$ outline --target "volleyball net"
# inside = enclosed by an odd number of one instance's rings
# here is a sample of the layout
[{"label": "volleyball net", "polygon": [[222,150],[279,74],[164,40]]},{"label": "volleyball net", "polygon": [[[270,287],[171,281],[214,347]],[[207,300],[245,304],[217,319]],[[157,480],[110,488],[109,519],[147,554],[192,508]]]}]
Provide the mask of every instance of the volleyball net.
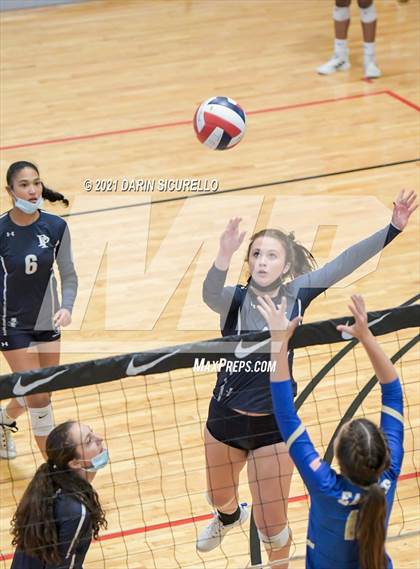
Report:
[{"label": "volleyball net", "polygon": [[[206,497],[206,479],[203,438],[203,429],[215,379],[214,362],[233,361],[238,347],[268,340],[269,332],[260,332],[93,360],[0,377],[0,400],[52,390],[56,423],[72,418],[87,424],[97,433],[103,435],[110,454],[110,466],[99,472],[94,482],[106,513],[108,528],[91,547],[84,565],[88,569],[131,569],[208,568],[262,566],[266,561],[253,524],[236,527],[228,534],[220,547],[206,554],[197,552],[195,546],[197,535],[212,516]],[[295,349],[294,376],[298,384],[296,403],[300,416],[320,454],[330,461],[332,457],[332,442],[340,423],[356,415],[379,421],[380,399],[371,365],[357,340],[342,337],[335,327],[350,320],[349,315],[338,319],[300,325],[291,341],[291,347]],[[389,529],[390,540],[418,532],[418,447],[419,434],[418,367],[418,328],[420,317],[419,294],[399,307],[369,313],[369,325],[396,366],[404,387],[405,409],[405,457]],[[9,531],[10,522],[23,491],[42,459],[34,444],[28,417],[20,418],[16,441],[19,451],[17,461],[0,461],[1,529],[0,569],[8,569],[12,556]],[[293,535],[290,567],[303,567],[308,511],[308,497],[303,483],[295,469],[290,490],[288,516]],[[245,468],[240,478],[239,497],[241,502],[251,503]]]}]

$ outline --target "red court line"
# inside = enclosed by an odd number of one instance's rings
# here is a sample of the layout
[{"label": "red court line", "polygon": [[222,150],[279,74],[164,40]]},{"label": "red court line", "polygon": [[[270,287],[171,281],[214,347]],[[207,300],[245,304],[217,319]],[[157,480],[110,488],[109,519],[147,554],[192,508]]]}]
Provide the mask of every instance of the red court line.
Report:
[{"label": "red court line", "polygon": [[[55,139],[42,140],[0,147],[0,150],[7,150],[37,146],[70,142],[110,136],[126,134],[150,130],[188,125],[192,124],[192,120],[185,120],[174,122],[143,126],[134,128],[100,132],[83,135],[72,136]],[[339,97],[306,102],[283,106],[247,112],[248,115],[272,112],[278,112],[293,109],[337,102],[379,95],[388,94],[388,91],[383,90],[370,93],[364,93]]]},{"label": "red court line", "polygon": [[420,111],[420,107],[404,98],[394,92],[390,90],[386,90],[385,93],[401,102],[406,105],[418,111]]},{"label": "red court line", "polygon": [[258,114],[271,112],[275,112],[304,107],[315,106],[323,104],[328,104],[336,102],[361,98],[373,96],[378,95],[389,94],[386,90],[369,93],[358,94],[326,99],[317,100],[289,105],[247,112],[248,115]]},{"label": "red court line", "polygon": [[[83,135],[79,135],[60,138],[29,142],[0,147],[0,150],[7,150],[37,146],[65,143],[70,142],[117,135],[121,135],[144,131],[188,125],[193,121],[190,120],[185,120],[167,123],[161,123],[134,128],[100,132]],[[380,95],[387,95],[418,111],[420,107],[402,97],[390,90],[383,90],[369,93],[364,93],[333,98],[324,99],[282,106],[251,111],[246,114],[250,115],[282,111],[319,105]]]},{"label": "red court line", "polygon": [[[100,536],[98,541],[105,541],[117,538],[146,533],[153,531],[184,525],[207,520],[212,518],[213,514],[204,514],[201,515],[155,524],[107,534]],[[399,482],[420,477],[420,472],[413,472],[399,476]],[[308,499],[308,495],[304,494],[288,498],[289,503],[304,501]],[[0,561],[5,561],[13,558],[13,554],[0,554]]]}]

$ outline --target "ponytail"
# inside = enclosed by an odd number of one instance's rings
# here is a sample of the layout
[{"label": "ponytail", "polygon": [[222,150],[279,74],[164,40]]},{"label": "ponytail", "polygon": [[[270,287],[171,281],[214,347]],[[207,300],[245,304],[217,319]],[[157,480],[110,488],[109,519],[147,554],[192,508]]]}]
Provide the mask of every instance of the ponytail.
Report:
[{"label": "ponytail", "polygon": [[359,557],[361,569],[386,569],[387,563],[385,553],[385,547],[386,531],[385,527],[386,513],[386,502],[384,489],[377,483],[370,485],[367,493],[362,503],[359,511],[356,532],[359,548]]},{"label": "ponytail", "polygon": [[69,205],[69,201],[66,199],[64,195],[58,192],[54,191],[49,188],[47,188],[42,182],[42,197],[47,200],[51,202],[62,201],[66,207]]},{"label": "ponytail", "polygon": [[342,474],[354,484],[368,489],[361,500],[356,529],[356,536],[359,548],[360,569],[386,569],[387,565],[385,553],[386,523],[386,502],[384,489],[377,482],[380,476],[390,465],[390,455],[385,437],[377,425],[365,418],[353,420],[345,425],[339,434],[336,449],[336,455]]},{"label": "ponytail", "polygon": [[290,268],[285,276],[293,279],[300,275],[310,272],[317,268],[317,263],[311,252],[304,246],[295,240],[294,232],[290,232],[286,237],[290,244],[292,252],[290,263]]}]

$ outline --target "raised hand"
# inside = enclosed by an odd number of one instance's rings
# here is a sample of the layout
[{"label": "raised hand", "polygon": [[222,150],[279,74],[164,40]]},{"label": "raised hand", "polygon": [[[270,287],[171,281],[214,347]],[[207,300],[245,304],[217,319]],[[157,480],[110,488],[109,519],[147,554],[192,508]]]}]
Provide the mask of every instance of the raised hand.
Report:
[{"label": "raised hand", "polygon": [[368,327],[368,320],[364,301],[362,296],[354,293],[351,297],[353,304],[348,305],[349,308],[354,317],[355,321],[353,325],[338,325],[337,330],[341,332],[343,331],[360,340],[371,333]]},{"label": "raised hand", "polygon": [[222,271],[228,270],[233,253],[239,248],[243,241],[246,232],[239,232],[239,225],[242,219],[238,217],[229,220],[227,225],[220,238],[220,246],[215,262],[215,266]]},{"label": "raised hand", "polygon": [[243,218],[236,217],[229,220],[227,225],[220,238],[220,249],[223,254],[231,257],[236,250],[238,250],[244,239],[246,232],[239,232],[239,225]]},{"label": "raised hand", "polygon": [[300,317],[296,317],[290,322],[286,315],[287,303],[286,298],[282,297],[280,305],[276,306],[270,296],[265,295],[257,297],[258,304],[257,308],[266,321],[272,335],[277,332],[284,332],[283,337],[284,340],[288,340],[293,334],[301,319]]},{"label": "raised hand", "polygon": [[400,230],[403,230],[406,226],[411,215],[417,208],[419,204],[415,204],[416,198],[417,200],[417,195],[414,190],[406,190],[402,189],[396,199],[394,203],[394,207],[391,222],[394,226]]}]

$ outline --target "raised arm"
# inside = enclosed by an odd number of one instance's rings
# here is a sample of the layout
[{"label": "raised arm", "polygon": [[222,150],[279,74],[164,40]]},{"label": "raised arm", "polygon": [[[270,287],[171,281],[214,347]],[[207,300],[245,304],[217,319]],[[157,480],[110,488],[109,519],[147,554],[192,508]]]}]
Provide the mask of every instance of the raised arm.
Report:
[{"label": "raised arm", "polygon": [[231,259],[233,255],[243,242],[245,232],[240,232],[239,227],[242,218],[234,218],[229,220],[226,228],[220,238],[220,246],[214,264],[210,269],[203,284],[203,300],[211,309],[223,315],[227,313],[231,304],[234,293],[234,287],[225,287],[225,282]]},{"label": "raised arm", "polygon": [[296,293],[305,288],[306,304],[328,288],[350,274],[360,266],[379,252],[395,238],[406,226],[411,215],[417,207],[415,203],[417,197],[414,191],[406,192],[402,190],[396,199],[390,224],[381,230],[345,250],[337,257],[319,269],[296,278],[291,284]]},{"label": "raised arm", "polygon": [[386,436],[391,453],[391,462],[392,470],[395,476],[399,475],[403,457],[403,443],[404,429],[403,406],[403,393],[396,369],[375,338],[368,327],[368,322],[366,310],[363,299],[360,295],[352,295],[353,305],[348,306],[353,315],[355,322],[351,326],[339,325],[336,329],[346,332],[359,340],[363,346],[370,360],[381,387],[382,396],[381,427]]},{"label": "raised arm", "polygon": [[274,369],[271,373],[271,389],[274,412],[279,429],[286,443],[289,453],[308,489],[312,492],[321,492],[331,487],[335,481],[335,473],[328,464],[321,460],[304,426],[301,422],[295,409],[288,360],[288,342],[298,324],[300,319],[296,318],[289,323],[286,316],[286,299],[282,298],[282,302],[277,308],[269,296],[258,299],[259,304],[258,309],[264,317],[270,329],[272,341],[271,346],[271,357],[274,364]]}]

